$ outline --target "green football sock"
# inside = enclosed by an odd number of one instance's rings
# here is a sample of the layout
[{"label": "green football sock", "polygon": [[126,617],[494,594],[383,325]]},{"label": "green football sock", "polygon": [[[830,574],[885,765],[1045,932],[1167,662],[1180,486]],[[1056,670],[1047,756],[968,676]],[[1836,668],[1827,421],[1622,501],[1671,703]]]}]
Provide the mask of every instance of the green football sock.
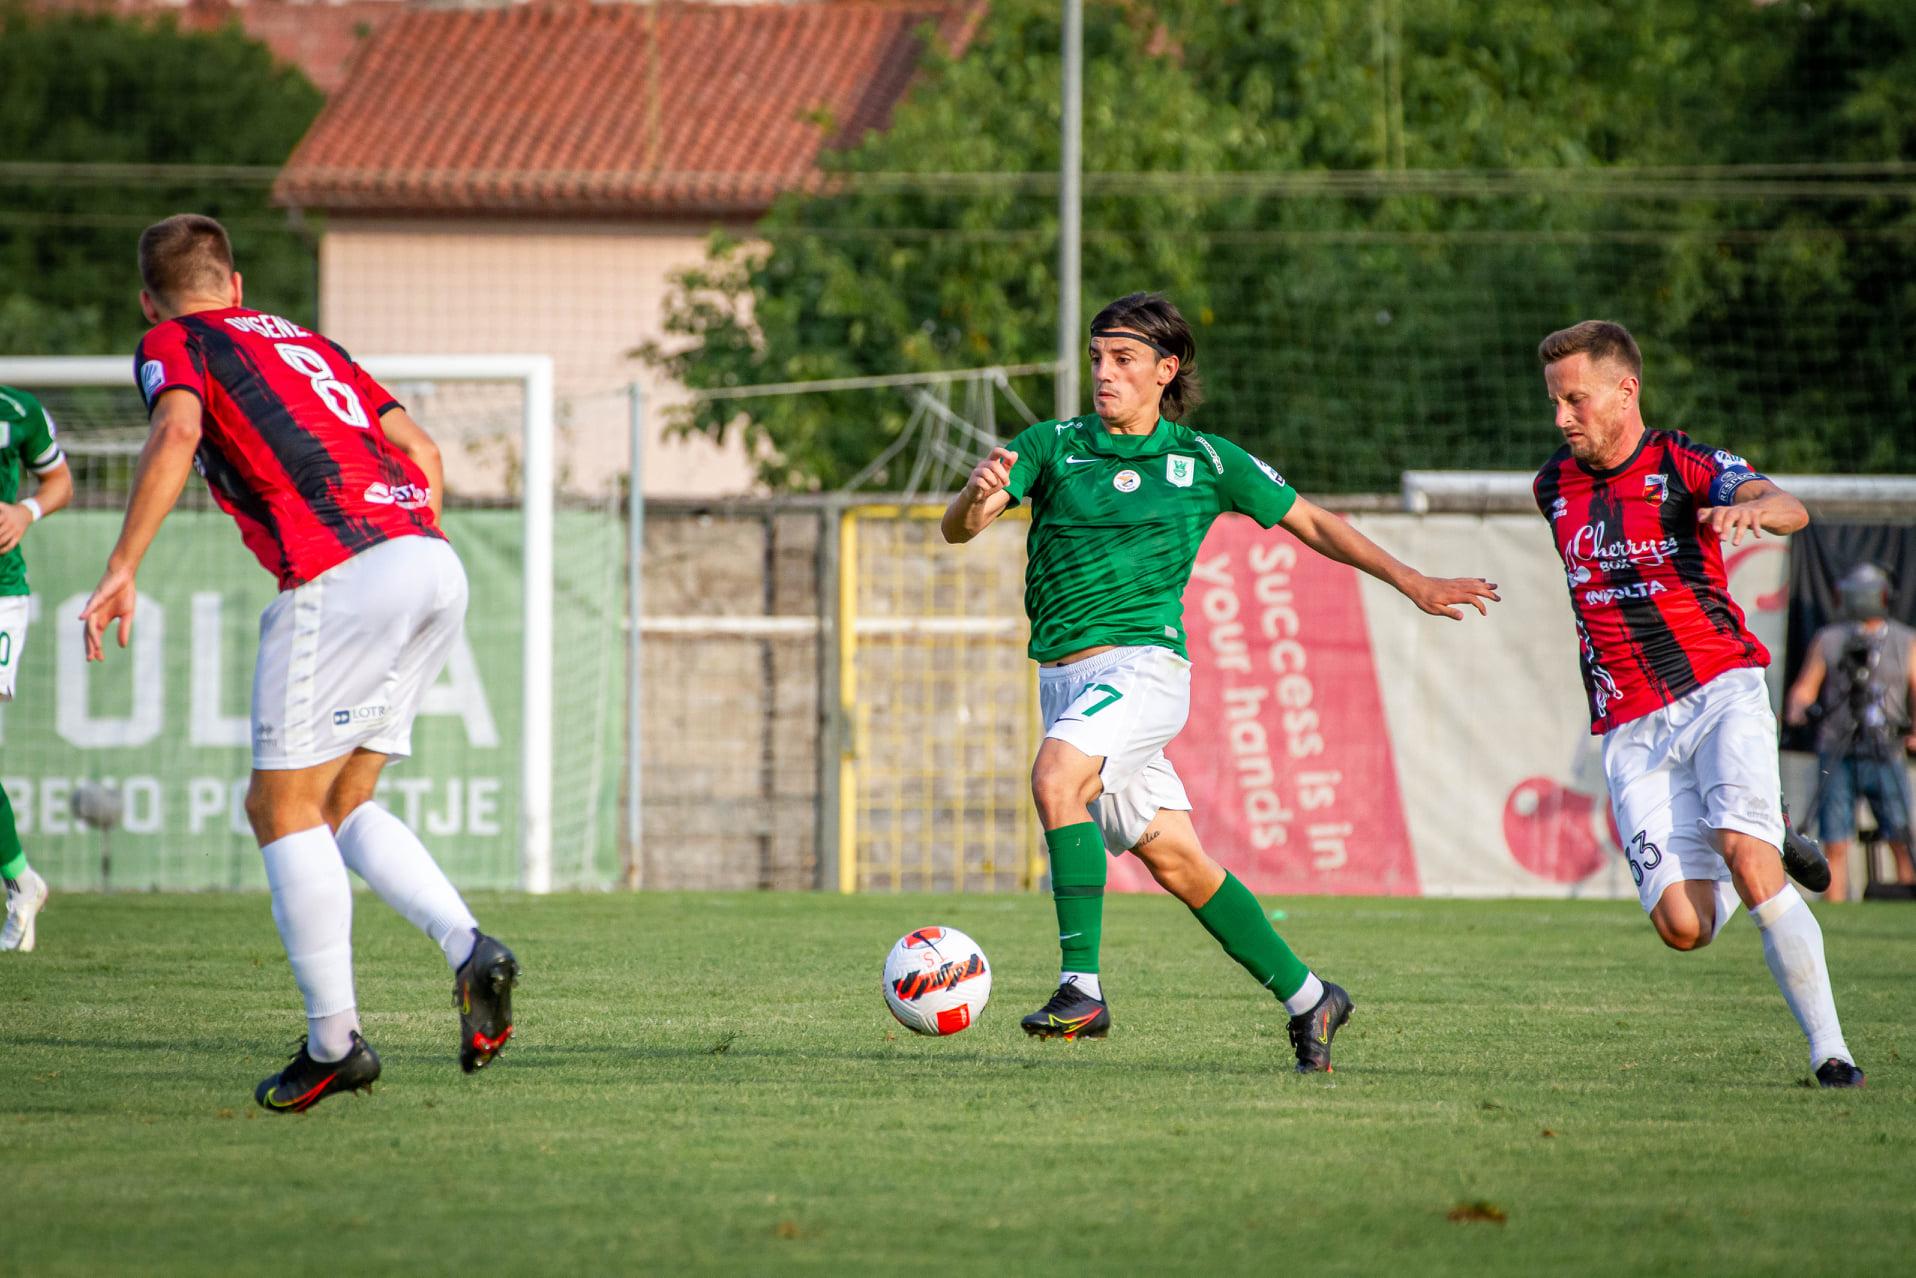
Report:
[{"label": "green football sock", "polygon": [[27,861],[17,834],[12,806],[5,792],[4,786],[0,786],[0,878],[17,879],[26,868]]},{"label": "green football sock", "polygon": [[1311,972],[1276,932],[1256,897],[1232,874],[1227,873],[1223,883],[1205,904],[1192,912],[1231,957],[1282,1001],[1299,992]]},{"label": "green football sock", "polygon": [[1099,970],[1103,895],[1107,876],[1107,861],[1103,840],[1095,824],[1088,821],[1045,832],[1050,857],[1052,888],[1058,921],[1063,971],[1096,974]]}]

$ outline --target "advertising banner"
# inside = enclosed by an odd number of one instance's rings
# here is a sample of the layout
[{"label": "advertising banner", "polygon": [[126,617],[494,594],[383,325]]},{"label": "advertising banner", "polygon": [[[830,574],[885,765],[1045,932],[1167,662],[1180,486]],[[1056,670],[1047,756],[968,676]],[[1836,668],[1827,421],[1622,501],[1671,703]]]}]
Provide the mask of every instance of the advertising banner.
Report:
[{"label": "advertising banner", "polygon": [[[122,518],[115,511],[66,511],[36,527],[24,545],[33,593],[15,701],[0,707],[0,768],[29,857],[57,886],[189,889],[259,887],[265,882],[242,804],[250,768],[248,708],[260,612],[275,595],[275,582],[245,550],[230,519],[219,513],[181,510],[170,516],[140,573],[140,601],[129,648],[120,650],[109,635],[105,662],[85,662],[78,613],[104,565]],[[415,828],[461,886],[511,886],[518,881],[519,722],[521,714],[521,523],[518,511],[450,511],[445,526],[467,569],[471,594],[465,631],[423,707],[413,733],[414,756],[387,768],[379,800]],[[598,883],[608,877],[616,830],[609,810],[595,828],[599,849],[561,848],[560,881]],[[111,789],[122,802],[118,828],[102,830],[79,820],[74,799],[90,786]],[[564,736],[569,748],[585,750],[617,720],[607,714],[571,723]],[[616,705],[623,688],[605,687],[602,694]],[[571,593],[561,575],[562,612]]]},{"label": "advertising banner", "polygon": [[[1257,892],[1526,896],[1634,897],[1614,829],[1580,678],[1564,571],[1541,517],[1362,515],[1351,522],[1404,562],[1437,576],[1483,576],[1499,584],[1503,602],[1459,622],[1423,614],[1389,586],[1310,552],[1282,529],[1266,532],[1239,515],[1219,520],[1201,550],[1185,602],[1193,676],[1192,717],[1168,753],[1185,781],[1206,849]],[[1760,639],[1781,657],[1788,559],[1785,539],[1765,538],[1725,551],[1731,588]],[[1142,889],[1150,878],[1134,857],[1113,861],[1113,890]]]}]

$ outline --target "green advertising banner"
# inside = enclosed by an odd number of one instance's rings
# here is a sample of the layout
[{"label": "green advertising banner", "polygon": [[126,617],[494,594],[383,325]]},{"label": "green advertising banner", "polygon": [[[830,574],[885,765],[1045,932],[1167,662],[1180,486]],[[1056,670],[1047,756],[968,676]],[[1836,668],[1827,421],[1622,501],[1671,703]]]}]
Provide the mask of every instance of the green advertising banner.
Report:
[{"label": "green advertising banner", "polygon": [[[248,711],[259,614],[276,594],[274,579],[246,551],[231,520],[217,512],[179,510],[170,517],[141,571],[140,604],[127,650],[109,643],[105,663],[85,663],[78,615],[121,525],[118,511],[66,511],[33,527],[24,544],[33,596],[14,702],[0,706],[0,769],[30,861],[58,888],[227,889],[265,886],[243,805],[250,764]],[[514,510],[449,511],[444,525],[466,568],[471,590],[465,633],[424,704],[413,731],[413,756],[388,767],[379,800],[417,831],[456,883],[466,887],[511,887],[519,881],[518,797],[521,762],[521,516]],[[555,604],[560,689],[555,693],[555,886],[603,886],[614,878],[617,854],[616,781],[623,675],[617,624],[623,534],[616,514],[564,510],[558,514]],[[118,828],[97,829],[80,818],[87,792],[97,786],[117,793],[122,811]]]}]

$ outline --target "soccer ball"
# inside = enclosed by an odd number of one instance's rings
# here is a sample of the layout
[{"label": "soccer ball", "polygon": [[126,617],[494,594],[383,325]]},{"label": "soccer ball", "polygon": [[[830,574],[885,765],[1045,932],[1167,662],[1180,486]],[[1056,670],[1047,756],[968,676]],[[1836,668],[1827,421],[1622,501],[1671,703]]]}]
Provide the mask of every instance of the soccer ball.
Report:
[{"label": "soccer ball", "polygon": [[916,1033],[935,1036],[954,1034],[969,1027],[986,1005],[991,987],[991,971],[983,952],[971,938],[953,928],[933,926],[918,929],[901,938],[890,951],[884,966],[883,992],[888,1009],[899,1022]]}]

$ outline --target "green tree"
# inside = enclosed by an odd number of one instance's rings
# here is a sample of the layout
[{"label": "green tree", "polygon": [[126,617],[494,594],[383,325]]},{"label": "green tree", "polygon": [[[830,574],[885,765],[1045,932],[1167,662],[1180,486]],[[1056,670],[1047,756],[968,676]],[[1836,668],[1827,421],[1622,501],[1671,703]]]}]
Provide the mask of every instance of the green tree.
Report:
[{"label": "green tree", "polygon": [[[37,13],[16,2],[0,9],[0,118],[8,122],[0,170],[0,349],[14,354],[129,352],[145,327],[136,300],[135,242],[142,227],[173,212],[195,211],[221,218],[234,238],[250,301],[311,322],[316,308],[313,246],[268,202],[271,176],[318,113],[323,97],[298,70],[276,63],[267,49],[233,26],[211,33],[182,33],[171,20],[121,20],[105,14]],[[83,165],[217,166],[220,171],[184,179],[156,170],[135,180],[110,169],[104,177]]]},{"label": "green tree", "polygon": [[[1595,314],[1623,320],[1645,341],[1651,419],[1741,447],[1777,468],[1880,469],[1912,465],[1915,274],[1908,259],[1910,199],[1892,182],[1852,205],[1717,166],[1905,159],[1912,129],[1909,6],[1875,0],[1814,7],[1677,6],[1642,0],[1540,11],[1521,0],[1183,1],[1087,6],[1084,166],[1093,176],[1085,197],[1085,308],[1141,286],[1168,290],[1194,322],[1209,398],[1196,421],[1266,454],[1314,491],[1388,488],[1404,466],[1533,466],[1552,446],[1533,350],[1545,331]],[[1056,187],[1004,175],[1046,175],[1057,163],[1059,52],[1055,4],[1003,0],[961,58],[933,54],[889,130],[829,153],[837,189],[781,201],[750,240],[716,241],[708,266],[685,276],[668,314],[674,346],[653,355],[694,388],[1048,359],[1055,344]],[[680,425],[713,435],[742,430],[775,487],[837,486],[894,437],[905,415],[866,396],[817,396],[690,405]]]}]

